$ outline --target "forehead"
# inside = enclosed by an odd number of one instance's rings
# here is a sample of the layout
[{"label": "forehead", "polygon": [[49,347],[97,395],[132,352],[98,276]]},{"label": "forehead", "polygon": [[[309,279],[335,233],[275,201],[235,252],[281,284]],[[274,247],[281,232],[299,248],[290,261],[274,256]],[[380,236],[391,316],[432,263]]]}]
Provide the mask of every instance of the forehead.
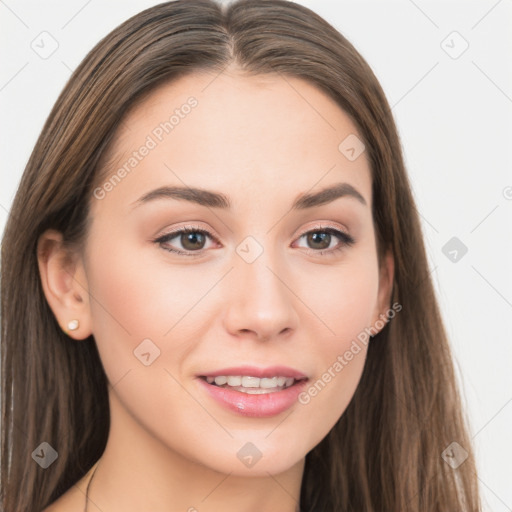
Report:
[{"label": "forehead", "polygon": [[165,184],[200,186],[223,191],[234,196],[250,189],[254,200],[263,200],[279,188],[292,195],[346,180],[359,189],[370,205],[371,199],[371,176],[365,151],[355,160],[349,159],[343,151],[343,140],[362,139],[353,121],[329,96],[312,84],[302,79],[279,74],[249,76],[231,68],[222,73],[196,72],[163,85],[148,95],[126,116],[115,137],[103,182],[124,167],[122,182],[114,186],[109,198],[120,197],[119,190],[123,190],[123,196],[132,201],[153,186]]}]

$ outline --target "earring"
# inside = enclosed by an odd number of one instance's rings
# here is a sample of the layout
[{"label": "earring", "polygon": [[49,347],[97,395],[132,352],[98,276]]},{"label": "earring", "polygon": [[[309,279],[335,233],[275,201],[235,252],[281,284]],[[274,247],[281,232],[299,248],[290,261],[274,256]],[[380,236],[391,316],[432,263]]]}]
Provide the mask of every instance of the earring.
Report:
[{"label": "earring", "polygon": [[69,321],[67,325],[68,329],[71,331],[78,329],[79,325],[79,321],[76,319],[72,319],[74,320]]}]

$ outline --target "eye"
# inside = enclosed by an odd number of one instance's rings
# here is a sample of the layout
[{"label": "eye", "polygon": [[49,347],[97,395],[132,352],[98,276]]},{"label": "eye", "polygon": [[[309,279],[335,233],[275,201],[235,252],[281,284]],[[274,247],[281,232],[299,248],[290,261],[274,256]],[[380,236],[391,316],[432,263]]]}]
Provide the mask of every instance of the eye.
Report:
[{"label": "eye", "polygon": [[[351,246],[355,243],[355,239],[353,237],[342,231],[332,227],[324,227],[320,226],[308,231],[299,237],[299,240],[306,237],[306,243],[314,246],[311,248],[307,248],[307,255],[317,255],[332,254],[345,248]],[[333,236],[340,241],[338,245],[332,246],[332,242],[336,242]]]},{"label": "eye", "polygon": [[[186,227],[164,235],[154,240],[154,242],[159,244],[164,249],[170,252],[187,256],[199,256],[204,247],[207,236],[215,241],[217,239],[208,231],[195,226],[186,226]],[[169,245],[170,241],[177,238],[178,242],[184,250],[174,248]],[[194,252],[198,252],[198,254],[190,254]]]}]

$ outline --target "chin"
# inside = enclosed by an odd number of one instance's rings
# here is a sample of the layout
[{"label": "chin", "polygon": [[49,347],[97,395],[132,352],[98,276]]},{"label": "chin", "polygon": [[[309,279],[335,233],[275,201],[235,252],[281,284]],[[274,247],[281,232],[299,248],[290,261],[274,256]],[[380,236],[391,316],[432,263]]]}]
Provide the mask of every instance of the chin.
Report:
[{"label": "chin", "polygon": [[[271,431],[261,431],[256,434],[246,435],[239,432],[235,439],[231,439],[229,443],[218,443],[212,438],[212,445],[200,450],[199,454],[189,454],[188,458],[209,469],[220,473],[243,477],[265,477],[286,472],[301,463],[309,450],[300,446],[297,442],[300,438],[300,434],[275,436],[274,440],[265,439]],[[286,443],[286,438],[292,442]]]}]

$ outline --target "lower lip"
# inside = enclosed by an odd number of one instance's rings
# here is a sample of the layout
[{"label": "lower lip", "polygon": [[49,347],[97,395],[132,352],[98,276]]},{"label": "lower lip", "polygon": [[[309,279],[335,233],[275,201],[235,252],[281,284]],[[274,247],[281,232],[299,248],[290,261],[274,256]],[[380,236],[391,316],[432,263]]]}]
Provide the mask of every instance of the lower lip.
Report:
[{"label": "lower lip", "polygon": [[200,383],[213,399],[230,410],[244,416],[255,417],[269,417],[277,415],[288,409],[298,400],[298,396],[305,386],[308,380],[302,380],[297,382],[291,386],[280,391],[262,394],[250,394],[221,387],[209,384],[202,378],[198,378]]}]

